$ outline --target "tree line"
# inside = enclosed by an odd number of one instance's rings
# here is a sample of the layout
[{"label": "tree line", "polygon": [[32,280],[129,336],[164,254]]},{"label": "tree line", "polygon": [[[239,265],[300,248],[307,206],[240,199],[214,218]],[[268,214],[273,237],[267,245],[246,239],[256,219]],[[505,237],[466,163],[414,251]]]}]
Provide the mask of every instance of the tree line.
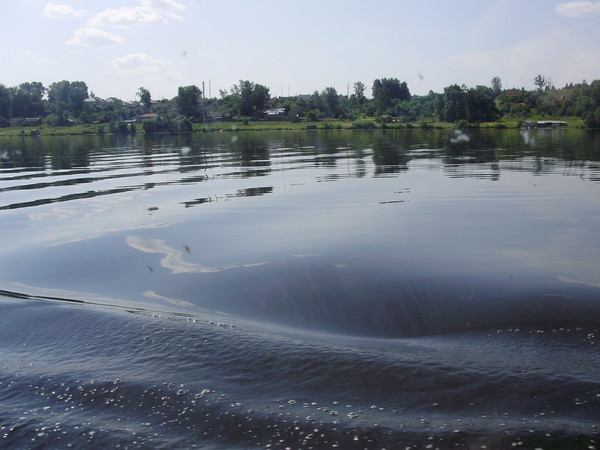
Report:
[{"label": "tree line", "polygon": [[191,131],[192,123],[231,118],[250,120],[262,118],[268,108],[277,108],[277,118],[294,121],[317,121],[329,118],[348,120],[370,119],[383,123],[395,122],[404,123],[428,120],[477,125],[482,122],[492,122],[504,117],[521,120],[533,117],[580,117],[588,127],[600,127],[600,81],[571,83],[557,89],[545,76],[537,75],[534,79],[535,89],[503,89],[501,79],[495,76],[488,86],[479,85],[474,87],[455,84],[446,87],[439,93],[431,91],[426,95],[412,95],[406,82],[393,78],[378,78],[372,83],[370,99],[366,94],[367,87],[360,81],[354,83],[352,95],[340,95],[333,86],[311,94],[291,97],[272,97],[268,87],[245,79],[219,94],[219,98],[206,98],[196,85],[178,87],[177,96],[169,100],[153,101],[150,91],[142,86],[137,90],[135,102],[125,102],[116,98],[98,99],[83,81],[58,81],[46,87],[39,82],[27,82],[14,87],[0,86],[0,126],[23,126],[29,118],[38,118],[48,125],[57,126],[75,123],[89,123],[110,124],[110,131],[127,131],[124,122],[151,112],[155,119],[143,122],[144,131]]}]

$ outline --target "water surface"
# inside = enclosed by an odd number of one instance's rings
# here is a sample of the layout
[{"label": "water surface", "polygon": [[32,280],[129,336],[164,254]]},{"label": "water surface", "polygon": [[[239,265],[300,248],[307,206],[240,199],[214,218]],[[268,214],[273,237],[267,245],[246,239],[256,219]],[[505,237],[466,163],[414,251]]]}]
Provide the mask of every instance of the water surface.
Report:
[{"label": "water surface", "polygon": [[600,405],[597,341],[600,318],[600,134],[583,130],[379,131],[281,132],[117,137],[103,136],[13,138],[0,140],[0,218],[2,254],[0,261],[0,343],[4,360],[0,372],[0,437],[6,446],[62,448],[66,445],[87,446],[242,448],[255,447],[375,448],[420,447],[595,446]]}]

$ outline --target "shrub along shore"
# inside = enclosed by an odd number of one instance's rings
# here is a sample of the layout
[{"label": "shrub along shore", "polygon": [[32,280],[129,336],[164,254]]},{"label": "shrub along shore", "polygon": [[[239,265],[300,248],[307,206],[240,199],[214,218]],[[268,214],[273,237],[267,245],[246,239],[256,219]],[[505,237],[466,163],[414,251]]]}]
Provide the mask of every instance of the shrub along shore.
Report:
[{"label": "shrub along shore", "polygon": [[[383,123],[367,119],[351,121],[327,119],[316,122],[305,122],[254,120],[202,123],[195,123],[192,127],[191,133],[214,132],[226,132],[316,130],[326,130],[345,129],[349,130],[382,129],[503,129],[517,129],[523,126],[523,121],[511,119],[472,124],[467,122],[418,121],[405,123]],[[0,128],[0,137],[31,136],[104,135],[117,134],[145,134],[141,124],[128,128],[126,132],[112,133],[108,131],[108,124],[82,124],[67,126],[53,126],[43,125],[36,127],[12,127]],[[538,118],[530,120],[558,120],[566,122],[569,128],[585,128],[583,120],[577,117],[556,119]]]}]

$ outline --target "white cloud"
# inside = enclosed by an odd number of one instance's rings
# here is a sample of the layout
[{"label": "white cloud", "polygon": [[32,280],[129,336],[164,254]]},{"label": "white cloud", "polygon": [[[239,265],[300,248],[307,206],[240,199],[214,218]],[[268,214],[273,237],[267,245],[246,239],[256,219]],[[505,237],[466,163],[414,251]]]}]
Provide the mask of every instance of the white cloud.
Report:
[{"label": "white cloud", "polygon": [[159,74],[165,72],[171,64],[169,61],[155,58],[143,53],[135,53],[114,59],[113,62],[114,67],[122,74]]},{"label": "white cloud", "polygon": [[140,0],[141,4],[145,7],[156,11],[160,11],[160,13],[174,19],[183,19],[183,17],[174,11],[183,11],[185,8],[185,6],[173,0]]},{"label": "white cloud", "polygon": [[12,52],[14,51],[9,52],[10,57],[11,56],[20,57],[32,58],[36,56],[35,52],[34,52],[30,50],[24,50],[26,51],[18,52]]},{"label": "white cloud", "polygon": [[573,2],[561,3],[556,5],[555,10],[559,15],[562,15],[575,18],[584,17],[596,16],[600,15],[600,2],[582,1],[577,2]]},{"label": "white cloud", "polygon": [[71,5],[65,4],[58,4],[50,3],[45,5],[43,13],[46,17],[51,18],[79,17],[86,14],[86,10],[78,10],[74,9]]},{"label": "white cloud", "polygon": [[149,8],[166,11],[178,10],[180,11],[185,9],[185,6],[173,0],[140,0],[141,4]]},{"label": "white cloud", "polygon": [[[524,86],[529,89],[534,89],[534,78],[537,74],[541,74],[552,80],[558,88],[569,82],[579,82],[583,79],[594,79],[600,71],[600,50],[593,46],[582,46],[580,35],[572,34],[564,30],[550,33],[521,41],[511,46],[493,50],[464,52],[451,55],[442,60],[438,69],[442,72],[457,72],[477,80],[487,80],[496,75],[501,76],[505,88]],[[466,82],[467,86],[472,86],[471,80],[460,80]],[[547,51],[548,47],[553,50],[550,58]]]},{"label": "white cloud", "polygon": [[41,58],[36,60],[39,64],[43,64],[50,65],[58,64],[59,61],[55,59],[47,58]]},{"label": "white cloud", "polygon": [[179,19],[183,18],[175,12],[185,9],[183,5],[173,0],[140,0],[139,4],[132,7],[126,6],[116,9],[107,9],[99,13],[90,20],[89,25],[93,27],[113,26],[120,27],[126,27],[135,24],[153,24],[168,23],[170,18]]},{"label": "white cloud", "polygon": [[34,61],[39,64],[50,65],[58,64],[59,62],[58,60],[46,57],[43,57],[36,53],[29,50],[19,52],[9,52],[9,56],[22,59],[24,58],[30,61]]},{"label": "white cloud", "polygon": [[106,32],[96,28],[80,28],[75,30],[72,38],[66,41],[66,44],[74,46],[108,46],[120,44],[126,40],[121,36]]},{"label": "white cloud", "polygon": [[109,26],[127,26],[136,23],[154,24],[168,22],[156,11],[139,6],[134,7],[124,7],[117,9],[108,9],[96,15],[90,20],[89,25],[94,27]]}]

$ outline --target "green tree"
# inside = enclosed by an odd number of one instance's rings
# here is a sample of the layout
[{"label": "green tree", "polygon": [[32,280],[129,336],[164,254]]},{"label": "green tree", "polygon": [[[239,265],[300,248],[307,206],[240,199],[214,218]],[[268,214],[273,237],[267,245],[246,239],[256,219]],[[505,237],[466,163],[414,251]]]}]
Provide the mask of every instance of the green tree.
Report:
[{"label": "green tree", "polygon": [[127,124],[121,121],[111,121],[109,124],[109,132],[112,134],[119,134],[121,135],[130,133],[130,129],[127,125]]},{"label": "green tree", "polygon": [[247,80],[240,80],[240,83],[238,87],[239,97],[239,108],[238,113],[243,116],[248,116],[252,115],[254,110],[253,89],[253,83]]},{"label": "green tree", "polygon": [[152,101],[151,100],[151,95],[149,90],[143,87],[140,87],[136,95],[140,97],[140,101],[144,106],[144,112],[150,112],[151,108]]},{"label": "green tree", "polygon": [[600,126],[600,107],[598,107],[595,111],[591,111],[585,114],[584,118],[584,122],[587,127],[590,128],[599,128]]},{"label": "green tree", "polygon": [[496,76],[494,77],[493,77],[491,81],[491,85],[494,95],[494,97],[498,97],[501,94],[502,90],[502,85],[500,77]]},{"label": "green tree", "polygon": [[199,102],[202,92],[196,85],[178,87],[178,94],[175,100],[181,114],[187,117],[195,118],[199,117]]},{"label": "green tree", "polygon": [[496,106],[493,88],[482,86],[478,86],[467,90],[464,97],[465,103],[465,118],[470,122],[484,122],[496,120],[499,113]]},{"label": "green tree", "polygon": [[71,82],[65,80],[53,83],[48,86],[48,103],[52,111],[59,116],[70,113],[78,117],[84,107],[84,101],[88,96],[88,89],[86,83],[82,81]]},{"label": "green tree", "polygon": [[[347,101],[348,107],[355,109],[353,110],[359,114],[363,112],[363,106],[367,101],[367,100],[364,94],[366,87],[362,82],[359,81],[354,83],[354,92]],[[353,115],[356,117],[356,114]]]},{"label": "green tree", "polygon": [[588,94],[592,103],[593,107],[600,107],[600,80],[594,80],[589,86],[589,94]]},{"label": "green tree", "polygon": [[383,78],[374,80],[373,87],[372,86],[373,101],[379,114],[385,113],[387,109],[391,107],[394,100],[410,101],[411,95],[406,82],[401,82],[395,78]]},{"label": "green tree", "polygon": [[266,106],[270,99],[270,90],[266,86],[259,84],[254,84],[253,97],[254,107],[257,112],[264,110]]},{"label": "green tree", "polygon": [[329,117],[338,118],[340,113],[340,105],[339,96],[335,88],[331,87],[327,87],[322,91],[321,96],[321,103],[324,108],[324,113]]},{"label": "green tree", "polygon": [[10,117],[11,103],[11,98],[10,91],[7,87],[0,83],[0,118],[8,119]]},{"label": "green tree", "polygon": [[264,110],[267,103],[270,99],[270,92],[268,87],[246,80],[240,80],[240,85],[232,87],[232,93],[238,97],[238,113],[242,116],[252,116],[259,112]]},{"label": "green tree", "polygon": [[307,107],[306,114],[306,118],[310,121],[318,121],[322,118],[323,114],[322,113],[319,109],[308,109]]},{"label": "green tree", "polygon": [[366,88],[366,86],[360,81],[358,81],[354,83],[354,94],[359,105],[363,105],[366,101],[367,100],[365,95],[364,95]]},{"label": "green tree", "polygon": [[312,95],[310,97],[308,101],[307,108],[322,111],[320,112],[324,111],[324,107],[322,104],[322,98],[319,93],[318,91],[314,91]]},{"label": "green tree", "polygon": [[539,74],[535,77],[534,82],[534,84],[537,86],[539,91],[542,91],[547,84],[547,81],[545,77],[540,74]]},{"label": "green tree", "polygon": [[192,132],[193,128],[192,124],[187,117],[182,116],[178,116],[176,120],[177,130],[180,132]]},{"label": "green tree", "polygon": [[426,96],[413,96],[409,104],[411,114],[413,118],[443,118],[444,98],[443,94],[432,92],[434,91],[430,91]]},{"label": "green tree", "polygon": [[444,103],[442,115],[443,119],[449,122],[454,122],[461,119],[466,119],[466,111],[465,92],[462,87],[461,87],[456,84],[444,88]]},{"label": "green tree", "polygon": [[45,110],[43,102],[43,96],[46,90],[42,83],[38,82],[28,82],[20,84],[18,87],[13,87],[9,89],[11,96],[11,117],[37,117],[45,115]]},{"label": "green tree", "polygon": [[85,103],[84,102],[88,97],[88,88],[85,82],[81,81],[76,81],[72,82],[71,81],[70,100],[71,111],[77,115],[79,115],[83,109]]},{"label": "green tree", "polygon": [[153,120],[145,120],[142,126],[145,134],[149,134],[167,132],[178,132],[178,123],[173,121],[165,116],[159,116]]}]

